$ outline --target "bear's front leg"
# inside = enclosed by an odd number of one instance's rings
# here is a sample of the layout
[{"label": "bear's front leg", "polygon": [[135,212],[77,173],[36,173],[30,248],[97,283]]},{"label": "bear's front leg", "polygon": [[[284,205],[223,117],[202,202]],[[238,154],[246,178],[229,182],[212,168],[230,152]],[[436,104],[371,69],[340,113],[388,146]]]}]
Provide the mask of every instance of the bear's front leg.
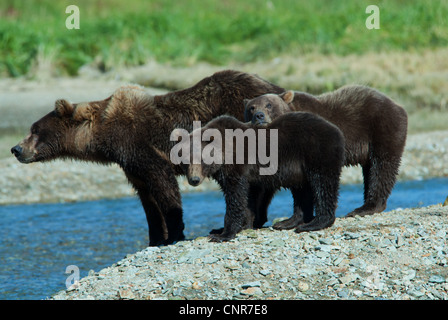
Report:
[{"label": "bear's front leg", "polygon": [[[149,234],[149,246],[167,245],[185,239],[183,232],[184,228],[181,199],[180,193],[176,178],[169,166],[163,167],[161,164],[161,169],[157,169],[154,162],[152,162],[153,170],[144,170],[138,171],[124,170],[128,179],[133,185],[136,190],[145,211],[148,224]],[[149,163],[148,161],[141,163]]]},{"label": "bear's front leg", "polygon": [[239,177],[235,178],[228,178],[222,183],[220,183],[225,196],[226,206],[226,212],[224,220],[224,227],[222,233],[212,234],[209,235],[209,239],[214,242],[219,242],[231,240],[235,237],[237,233],[245,229],[253,227],[253,216],[248,208],[247,197],[249,188],[249,184],[244,177]]}]

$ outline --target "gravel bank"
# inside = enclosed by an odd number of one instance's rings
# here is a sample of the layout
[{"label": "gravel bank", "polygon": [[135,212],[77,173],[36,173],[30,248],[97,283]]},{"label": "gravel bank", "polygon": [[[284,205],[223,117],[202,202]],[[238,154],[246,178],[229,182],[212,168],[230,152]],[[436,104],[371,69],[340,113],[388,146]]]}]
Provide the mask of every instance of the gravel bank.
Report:
[{"label": "gravel bank", "polygon": [[68,290],[57,293],[51,299],[261,299],[403,299],[407,300],[448,299],[448,207],[433,206],[425,208],[398,210],[367,217],[339,218],[331,228],[316,232],[297,234],[292,231],[276,231],[271,228],[244,231],[229,243],[211,243],[204,237],[163,247],[152,247],[128,256],[115,264],[98,272],[91,271],[88,276],[73,284]]}]

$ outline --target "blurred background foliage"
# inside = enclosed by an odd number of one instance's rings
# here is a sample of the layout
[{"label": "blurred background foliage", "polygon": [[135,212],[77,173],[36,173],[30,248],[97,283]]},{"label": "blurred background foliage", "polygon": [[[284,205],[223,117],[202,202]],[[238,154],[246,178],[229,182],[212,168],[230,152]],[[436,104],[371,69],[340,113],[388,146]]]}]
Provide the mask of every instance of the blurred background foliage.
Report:
[{"label": "blurred background foliage", "polygon": [[[201,61],[221,66],[230,63],[245,63],[271,59],[284,54],[296,56],[309,53],[345,55],[379,51],[404,51],[446,47],[448,43],[448,1],[407,0],[385,1],[374,1],[380,7],[381,29],[373,32],[365,27],[366,14],[365,9],[372,1],[349,0],[345,1],[314,0],[310,1],[223,0],[219,1],[205,0],[180,1],[176,0],[135,0],[119,1],[93,0],[71,1],[31,0],[1,0],[0,5],[0,76],[14,77],[31,74],[36,64],[48,63],[57,75],[76,75],[80,67],[87,64],[95,64],[99,69],[106,71],[117,66],[137,66],[152,60],[177,66],[190,66]],[[80,30],[69,30],[64,26],[68,15],[64,9],[71,4],[77,5],[80,10]]]}]

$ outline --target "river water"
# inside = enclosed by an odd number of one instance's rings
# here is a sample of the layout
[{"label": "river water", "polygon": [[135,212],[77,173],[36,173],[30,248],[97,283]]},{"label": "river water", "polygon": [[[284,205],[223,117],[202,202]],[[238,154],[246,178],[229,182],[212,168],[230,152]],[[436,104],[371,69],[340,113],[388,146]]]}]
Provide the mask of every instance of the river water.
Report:
[{"label": "river water", "polygon": [[[0,206],[0,225],[3,230],[0,234],[0,299],[44,299],[65,288],[66,279],[70,274],[65,274],[66,266],[76,265],[81,277],[87,276],[89,270],[99,271],[130,254],[145,248],[148,242],[146,219],[138,198],[124,198],[120,199],[72,203],[20,205]],[[222,227],[225,204],[221,192],[217,191],[196,193],[184,193],[183,198],[185,236],[190,239],[199,236],[206,236],[211,229]],[[401,182],[397,183],[389,200],[387,210],[427,206],[443,202],[448,194],[448,177],[426,180]],[[342,185],[336,216],[341,217],[362,204],[363,194],[363,185]],[[269,209],[268,226],[272,224],[272,220],[279,217],[289,217],[292,212],[292,198],[290,192],[286,190],[277,193]]]}]

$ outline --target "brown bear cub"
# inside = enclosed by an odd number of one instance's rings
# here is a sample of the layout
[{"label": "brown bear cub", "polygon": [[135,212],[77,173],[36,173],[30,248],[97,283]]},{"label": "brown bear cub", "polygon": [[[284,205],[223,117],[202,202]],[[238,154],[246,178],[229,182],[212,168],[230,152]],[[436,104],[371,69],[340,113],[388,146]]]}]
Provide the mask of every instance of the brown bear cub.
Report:
[{"label": "brown bear cub", "polygon": [[[201,155],[201,160],[195,163],[189,158],[187,173],[189,183],[195,186],[200,184],[205,177],[211,177],[217,181],[225,195],[226,209],[223,232],[219,234],[210,234],[211,241],[224,241],[234,238],[237,233],[244,229],[253,227],[254,217],[248,202],[248,194],[251,185],[257,185],[273,193],[283,187],[291,190],[295,196],[293,217],[274,226],[279,229],[290,229],[295,228],[296,232],[311,231],[329,227],[334,223],[338,197],[340,172],[344,163],[344,139],[340,129],[317,115],[303,112],[296,112],[283,115],[274,120],[263,129],[249,123],[243,123],[230,116],[222,116],[213,120],[203,127],[195,130],[186,138],[182,138],[181,144],[186,143]],[[265,157],[268,153],[272,162],[267,169]],[[195,140],[198,135],[200,148],[195,147]],[[211,154],[215,161],[206,160],[207,154]],[[248,143],[243,142],[246,136]],[[316,214],[313,219],[313,208]]]},{"label": "brown bear cub", "polygon": [[182,166],[175,166],[169,159],[170,150],[174,144],[170,140],[171,131],[176,128],[183,128],[191,132],[195,120],[207,122],[220,115],[228,114],[243,120],[243,98],[251,98],[267,93],[280,93],[285,90],[254,75],[236,71],[229,70],[216,73],[202,80],[193,87],[153,97],[140,86],[124,86],[115,91],[112,96],[104,100],[84,103],[73,104],[65,100],[57,100],[54,110],[33,124],[29,135],[11,150],[18,160],[23,163],[52,160],[58,158],[75,159],[106,164],[117,163],[123,170],[139,196],[144,209],[149,227],[149,244],[153,246],[167,244],[184,239],[181,197],[176,175],[183,174]]},{"label": "brown bear cub", "polygon": [[[385,210],[388,198],[396,181],[407,135],[407,114],[405,110],[383,94],[374,89],[358,85],[352,85],[343,87],[335,91],[316,96],[301,92],[288,91],[281,94],[266,94],[251,100],[245,100],[245,121],[251,121],[255,124],[261,125],[271,122],[282,114],[289,112],[300,111],[310,112],[317,114],[339,127],[345,138],[345,166],[361,164],[364,180],[364,204],[346,216],[368,215]],[[266,219],[263,212],[259,211],[262,216],[258,218],[262,224]]]}]

